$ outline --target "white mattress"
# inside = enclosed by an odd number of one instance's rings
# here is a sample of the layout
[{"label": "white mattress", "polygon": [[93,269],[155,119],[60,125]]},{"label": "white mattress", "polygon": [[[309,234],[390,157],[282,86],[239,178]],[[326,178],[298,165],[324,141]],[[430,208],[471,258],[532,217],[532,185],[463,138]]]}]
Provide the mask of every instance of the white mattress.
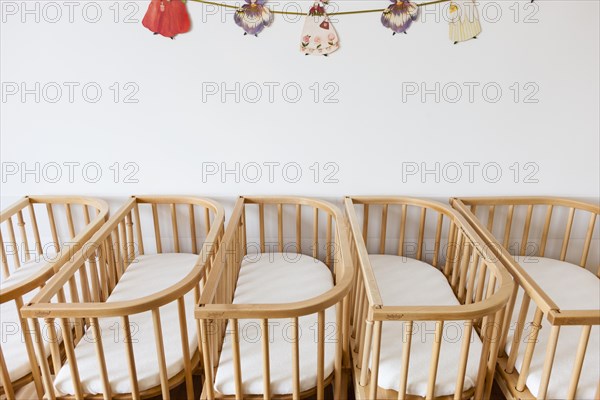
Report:
[{"label": "white mattress", "polygon": [[[427,263],[410,258],[388,255],[369,255],[370,260],[382,298],[384,306],[400,305],[407,306],[460,305],[442,272]],[[408,394],[423,396],[427,394],[430,360],[434,341],[435,321],[414,321],[407,389]],[[443,338],[441,346],[435,390],[435,396],[449,395],[455,392],[458,365],[464,329],[464,321],[449,321],[444,323]],[[399,390],[402,354],[402,343],[404,322],[383,322],[378,382],[378,386],[384,389]],[[475,386],[482,344],[476,332],[472,330],[470,347],[463,390],[467,390]]]},{"label": "white mattress", "polygon": [[[112,302],[130,300],[153,294],[174,285],[189,273],[193,268],[198,256],[194,254],[175,253],[145,255],[137,257],[124,274],[106,302]],[[141,391],[160,385],[158,357],[156,350],[153,323],[151,311],[130,316],[131,329],[139,389]],[[112,393],[129,393],[133,390],[130,385],[120,318],[100,318],[102,341]],[[177,303],[173,302],[160,308],[161,321],[167,369],[169,379],[183,369],[183,362]],[[76,347],[75,352],[81,381],[85,392],[95,394],[102,392],[102,384],[92,334],[90,330]],[[196,326],[193,314],[194,304],[193,291],[185,296],[185,306],[190,354],[194,353],[197,347],[197,337]],[[62,394],[74,394],[68,361],[60,370],[54,382],[55,388]]]},{"label": "white mattress", "polygon": [[[533,279],[562,310],[573,310],[600,309],[600,281],[594,274],[585,269],[573,264],[548,258],[534,257],[516,257],[517,261]],[[566,398],[581,331],[581,326],[562,326],[560,331],[553,368],[546,397],[553,399]],[[590,337],[576,396],[579,399],[590,399],[594,398],[600,377],[600,332],[598,326],[593,326]],[[537,396],[539,388],[545,354],[551,328],[551,324],[544,317],[542,324],[526,384],[533,395]],[[522,301],[522,290],[520,290],[516,301],[505,352],[510,352],[514,330]],[[518,371],[521,366],[528,338],[529,331],[526,327],[519,350],[516,366]],[[527,319],[528,323],[532,321],[535,310],[535,302],[531,301]]]},{"label": "white mattress", "polygon": [[[22,330],[20,325],[19,316],[15,301],[8,301],[0,305],[0,322],[2,350],[6,363],[11,381],[15,381],[31,372],[31,367],[27,354]],[[28,262],[22,264],[20,268],[14,271],[7,279],[0,281],[0,288],[7,289],[16,285],[22,282],[44,267],[51,258],[37,256]],[[36,288],[23,296],[23,302],[25,303],[31,299],[39,290]]]},{"label": "white mattress", "polygon": [[[303,255],[279,253],[265,254],[244,257],[237,284],[234,300],[235,304],[258,304],[295,302],[312,298],[325,292],[333,287],[333,280],[329,269],[324,263],[311,257]],[[292,383],[292,343],[290,339],[292,334],[290,319],[270,319],[269,337],[271,394],[288,394],[293,392]],[[262,341],[259,335],[261,322],[257,320],[239,320],[240,348],[243,393],[248,394],[263,394]],[[315,387],[317,378],[317,313],[299,318],[300,390],[304,391]],[[231,333],[227,332],[217,371],[215,383],[216,390],[223,394],[235,394],[235,384],[233,366]],[[325,377],[329,376],[334,369],[335,346],[335,307],[325,310]]]}]

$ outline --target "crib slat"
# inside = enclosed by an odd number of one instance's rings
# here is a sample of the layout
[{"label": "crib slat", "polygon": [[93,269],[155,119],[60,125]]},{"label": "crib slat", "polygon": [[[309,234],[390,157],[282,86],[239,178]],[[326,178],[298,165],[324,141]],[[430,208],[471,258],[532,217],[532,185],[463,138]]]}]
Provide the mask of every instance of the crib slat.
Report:
[{"label": "crib slat", "polygon": [[164,343],[163,338],[161,321],[159,308],[154,308],[156,309],[152,309],[152,315],[154,330],[156,350],[157,352],[159,368],[161,391],[163,399],[169,400],[170,398],[169,386],[166,363],[165,358]]},{"label": "crib slat", "polygon": [[144,255],[145,254],[144,249],[142,233],[141,224],[140,214],[139,210],[139,206],[137,202],[135,202],[133,209],[135,221],[136,233],[137,237],[138,249],[140,255]]},{"label": "crib slat", "polygon": [[63,343],[69,366],[74,390],[75,392],[75,398],[79,400],[83,399],[83,389],[82,387],[77,364],[77,360],[75,354],[72,335],[71,336],[71,331],[65,318],[59,318],[63,339]]},{"label": "crib slat", "polygon": [[192,253],[197,254],[198,254],[197,244],[196,229],[195,213],[193,204],[189,204],[188,208],[189,214],[190,227],[190,231],[192,247]]},{"label": "crib slat", "polygon": [[125,346],[127,364],[129,373],[130,383],[132,391],[132,398],[135,400],[139,400],[140,396],[136,370],[134,353],[132,343],[130,327],[129,316],[121,316],[121,322]]},{"label": "crib slat", "polygon": [[171,211],[171,215],[173,234],[174,245],[174,249],[175,253],[179,253],[180,249],[178,231],[177,214],[176,207],[175,203],[170,205]]},{"label": "crib slat", "polygon": [[443,225],[443,215],[442,213],[438,213],[438,214],[435,239],[434,246],[434,252],[432,261],[432,265],[437,268],[438,264],[440,247],[441,245],[441,237]]},{"label": "crib slat", "polygon": [[183,360],[184,364],[184,372],[187,398],[194,398],[194,393],[192,375],[191,359],[189,347],[189,341],[187,327],[187,323],[185,311],[185,304],[184,297],[177,298],[179,323],[181,339]]},{"label": "crib slat", "polygon": [[593,235],[595,223],[597,216],[595,213],[591,213],[590,221],[589,222],[583,249],[582,254],[579,265],[585,268]]},{"label": "crib slat", "polygon": [[69,232],[70,237],[72,240],[75,236],[75,232],[73,218],[72,214],[71,205],[68,203],[66,203],[65,206],[67,221]]},{"label": "crib slat", "polygon": [[277,204],[278,222],[278,250],[280,253],[283,252],[283,206],[280,202],[280,204]]},{"label": "crib slat", "polygon": [[265,231],[264,210],[264,205],[263,203],[259,203],[259,219],[260,241],[260,249],[261,253],[265,253]]},{"label": "crib slat", "polygon": [[292,369],[293,375],[292,379],[293,389],[293,400],[300,400],[300,364],[299,359],[300,355],[299,350],[298,317],[294,317],[292,320],[293,335],[292,342]]},{"label": "crib slat", "polygon": [[574,399],[579,381],[582,369],[586,351],[589,340],[591,329],[591,325],[584,325],[582,328],[582,332],[580,336],[580,340],[578,346],[574,365],[567,395],[567,399]]},{"label": "crib slat", "polygon": [[406,393],[408,378],[410,358],[411,345],[413,330],[413,321],[404,321],[404,334],[402,350],[401,373],[398,394],[398,400],[406,400]]},{"label": "crib slat", "polygon": [[[23,334],[23,335],[27,356],[30,360],[35,358],[35,352],[32,335],[28,333]],[[32,369],[31,373],[34,381],[34,385],[38,393],[42,392],[41,383],[40,371],[37,367]],[[17,310],[21,310],[23,307],[23,297],[17,297],[14,299]],[[19,311],[19,325],[25,329],[28,325],[27,320],[21,316],[21,314]],[[36,340],[42,340],[41,336],[36,336]]]},{"label": "crib slat", "polygon": [[[479,262],[473,262],[473,267],[470,272],[468,281],[467,286],[465,298],[465,304],[471,304],[473,301],[473,295],[475,280],[479,266]],[[475,253],[477,254],[478,261],[479,261],[479,253]]]},{"label": "crib slat", "polygon": [[86,226],[89,225],[90,221],[90,218],[88,205],[83,205],[83,212],[84,222]]},{"label": "crib slat", "polygon": [[505,349],[509,330],[510,326],[510,321],[514,312],[514,308],[516,300],[516,297],[518,293],[519,286],[514,284],[512,293],[510,298],[506,307],[507,309],[503,322],[503,328],[500,340],[501,340],[499,347],[501,353]]},{"label": "crib slat", "polygon": [[[335,333],[336,341],[335,345],[334,368],[334,374],[333,390],[334,398],[338,399],[342,398],[342,390],[347,389],[342,387],[342,378],[343,374],[342,370],[343,364],[343,351],[348,348],[347,344],[349,343],[344,340],[344,336],[349,333],[343,329],[347,329],[344,325],[344,314],[349,311],[345,302],[350,300],[347,296],[345,299],[337,303],[336,310],[336,320]],[[325,345],[324,329],[323,331],[323,347]]]},{"label": "crib slat", "polygon": [[325,264],[331,267],[331,253],[335,248],[335,247],[332,242],[332,216],[331,214],[327,214],[327,226],[326,231],[325,252],[326,250]]},{"label": "crib slat", "polygon": [[55,323],[54,319],[48,319],[44,320],[48,337],[48,341],[50,349],[52,362],[53,370],[55,374],[60,370],[61,366],[61,358],[59,344],[57,337]]},{"label": "crib slat", "polygon": [[503,247],[507,248],[508,250],[509,246],[510,236],[514,211],[514,204],[513,206],[512,204],[508,206],[508,210],[505,225],[504,234]]},{"label": "crib slat", "polygon": [[556,325],[552,325],[551,331],[547,346],[544,362],[542,374],[540,380],[540,385],[538,391],[538,398],[542,399],[546,399],[549,382],[551,374],[556,351],[556,348],[559,336],[560,330],[560,326]]},{"label": "crib slat", "polygon": [[128,263],[131,263],[135,258],[135,254],[136,250],[135,241],[133,230],[133,217],[131,211],[125,216],[127,249],[128,249],[127,255]]},{"label": "crib slat", "polygon": [[381,254],[385,254],[385,244],[386,238],[387,224],[388,208],[388,204],[384,204],[382,208],[381,227],[380,238],[380,242],[379,253]]},{"label": "crib slat", "polygon": [[374,321],[374,339],[372,349],[371,375],[370,386],[369,399],[373,400],[377,400],[378,375],[381,345],[382,321]]},{"label": "crib slat", "polygon": [[429,371],[429,375],[428,382],[426,399],[433,399],[435,392],[435,384],[437,373],[440,351],[442,339],[443,321],[436,321],[435,336],[432,353],[431,361]]},{"label": "crib slat", "polygon": [[98,318],[91,318],[91,328],[93,335],[95,347],[101,379],[102,380],[103,396],[104,400],[108,400],[112,398],[111,388],[108,376],[104,352],[102,343],[100,330]]},{"label": "crib slat", "polygon": [[319,254],[318,243],[318,227],[319,229],[318,222],[318,213],[319,211],[317,207],[314,208],[313,227],[313,258],[318,259]]},{"label": "crib slat", "polygon": [[30,252],[28,240],[24,222],[22,210],[17,211],[17,225],[19,226],[20,234],[23,243],[23,247],[24,251],[25,261],[29,261],[30,259]]},{"label": "crib slat", "polygon": [[449,231],[449,236],[447,244],[447,252],[444,269],[444,273],[447,279],[450,279],[450,275],[452,271],[451,271],[454,260],[454,254],[457,248],[457,242],[456,235],[458,229],[454,223],[450,222]]},{"label": "crib slat", "polygon": [[465,296],[466,282],[467,272],[473,268],[469,268],[475,263],[478,262],[478,253],[476,252],[471,256],[471,246],[465,238],[465,243],[464,247],[463,258],[460,264],[460,275],[458,283],[458,299],[464,302]]},{"label": "crib slat", "polygon": [[398,251],[398,256],[403,256],[404,254],[405,228],[406,230],[407,209],[407,205],[403,203],[401,213],[400,229],[400,233]]},{"label": "crib slat", "polygon": [[[38,320],[34,318],[29,320],[30,324],[30,330],[28,334],[30,334],[32,329],[37,340],[33,340],[38,363],[41,369],[42,377],[42,382],[44,387],[45,395],[48,399],[52,400],[56,399],[51,375],[44,349],[43,341],[38,338],[42,338],[41,331]],[[63,338],[67,338],[64,335]]]},{"label": "crib slat", "polygon": [[529,205],[527,209],[525,224],[524,226],[522,240],[521,239],[520,255],[527,255],[526,253],[528,242],[529,233],[531,224],[533,210],[534,206],[533,205]]},{"label": "crib slat", "polygon": [[[484,393],[486,385],[486,381],[485,380],[487,375],[486,366],[488,362],[488,357],[480,357],[479,364],[478,372],[476,380],[476,386],[474,396],[475,399],[481,399],[485,398]],[[494,340],[493,335],[489,335],[489,328],[494,326],[494,319],[495,315],[493,313],[490,317],[486,316],[482,319],[485,321],[481,326],[481,333],[483,345],[481,354],[490,354],[489,348],[492,341]]]},{"label": "crib slat", "polygon": [[126,233],[126,222],[124,218],[119,224],[119,241],[121,248],[121,254],[124,268],[123,271],[125,271],[129,265],[128,248],[127,238]]},{"label": "crib slat", "polygon": [[365,242],[365,244],[368,244],[367,237],[368,233],[369,213],[369,205],[365,203],[363,206],[363,239]]},{"label": "crib slat", "polygon": [[209,344],[211,340],[210,335],[208,328],[206,319],[202,319],[200,322],[201,331],[200,338],[202,346],[202,353],[204,366],[205,378],[204,384],[206,389],[207,399],[210,400],[214,400],[214,384],[211,351]]},{"label": "crib slat", "polygon": [[[365,321],[365,339],[361,341],[362,350],[361,353],[361,359],[360,376],[359,384],[364,387],[367,383],[367,380],[369,376],[369,358],[371,350],[371,345],[373,342],[373,321]],[[362,320],[358,322],[362,325]]]},{"label": "crib slat", "polygon": [[0,233],[0,251],[2,266],[2,279],[6,279],[10,276],[10,272],[8,264],[4,241],[2,235],[1,230]]},{"label": "crib slat", "polygon": [[454,400],[461,400],[463,390],[469,351],[472,330],[473,320],[468,320],[464,322],[463,338],[461,346],[460,357],[458,365],[458,374],[456,382],[455,389]]},{"label": "crib slat", "polygon": [[564,237],[561,250],[560,259],[562,261],[564,261],[566,257],[570,238],[571,230],[573,222],[575,212],[575,208],[571,208],[569,214],[568,219],[565,230]]},{"label": "crib slat", "polygon": [[325,379],[324,372],[325,354],[324,356],[325,348],[325,334],[324,336],[325,328],[325,311],[318,311],[318,340],[317,344],[318,348],[317,357],[317,400],[324,400],[324,381]]},{"label": "crib slat", "polygon": [[547,243],[548,236],[550,228],[551,218],[552,216],[553,206],[548,204],[545,219],[545,221],[540,242],[539,256],[542,257],[544,256]]},{"label": "crib slat", "polygon": [[152,206],[151,204],[153,217],[155,236],[156,250],[158,254],[162,253],[162,246],[161,241],[160,226],[158,216],[158,208],[157,204],[153,203]]},{"label": "crib slat", "polygon": [[36,217],[34,207],[32,203],[29,203],[28,207],[29,211],[30,218],[32,226],[32,230],[34,234],[34,237],[36,249],[38,254],[42,254],[42,249],[40,236]]},{"label": "crib slat", "polygon": [[262,342],[263,374],[263,399],[268,400],[271,398],[270,377],[270,367],[269,344],[268,319],[261,319]]},{"label": "crib slat", "polygon": [[301,227],[302,223],[301,210],[301,205],[297,203],[296,208],[296,243],[298,255],[302,252],[301,247]]},{"label": "crib slat", "polygon": [[489,339],[490,343],[490,347],[486,378],[486,383],[484,393],[484,398],[490,398],[493,383],[499,345],[499,335],[501,331],[501,326],[495,321],[502,322],[504,317],[505,310],[504,306],[492,316],[488,322],[492,329],[492,333]]},{"label": "crib slat", "polygon": [[488,215],[487,228],[491,233],[493,229],[494,218],[495,214],[495,205],[490,205],[488,211]]},{"label": "crib slat", "polygon": [[96,263],[95,253],[88,259],[88,261],[90,268],[90,274],[91,278],[92,290],[91,297],[92,301],[97,302],[101,301],[101,293],[100,284],[98,276],[98,267]]},{"label": "crib slat", "polygon": [[15,398],[14,390],[13,389],[5,360],[1,347],[0,348],[0,382],[2,383],[2,387],[4,391],[4,395],[6,396],[7,400],[14,400]]},{"label": "crib slat", "polygon": [[509,356],[507,362],[506,372],[511,373],[513,372],[517,357],[525,322],[526,317],[530,302],[530,296],[525,292],[522,299],[518,318],[514,333]]},{"label": "crib slat", "polygon": [[525,349],[525,353],[523,359],[518,380],[516,386],[518,391],[523,391],[526,385],[526,381],[528,376],[531,363],[537,340],[538,333],[541,327],[541,321],[543,316],[543,312],[537,307],[536,308],[535,313],[529,336],[527,345]]},{"label": "crib slat", "polygon": [[[465,242],[465,237],[464,233],[459,229],[457,236],[458,238],[456,247],[453,253],[452,268],[451,283],[452,289],[456,290],[457,281],[458,281],[460,266],[460,262],[465,258],[464,252],[468,249],[464,242]],[[456,255],[459,254],[459,258],[457,260]],[[460,254],[457,252],[461,252]]]},{"label": "crib slat", "polygon": [[9,238],[9,244],[11,244],[13,251],[13,260],[15,265],[15,269],[17,269],[21,266],[18,248],[13,225],[12,221],[12,217],[7,218],[7,223]]},{"label": "crib slat", "polygon": [[234,375],[235,382],[236,400],[243,400],[242,375],[240,361],[239,336],[238,319],[230,319],[229,321],[232,331],[232,340]]},{"label": "crib slat", "polygon": [[421,209],[420,219],[419,230],[418,244],[417,251],[417,257],[415,257],[419,260],[422,260],[423,249],[424,239],[425,228],[426,216],[427,209],[423,206]]}]

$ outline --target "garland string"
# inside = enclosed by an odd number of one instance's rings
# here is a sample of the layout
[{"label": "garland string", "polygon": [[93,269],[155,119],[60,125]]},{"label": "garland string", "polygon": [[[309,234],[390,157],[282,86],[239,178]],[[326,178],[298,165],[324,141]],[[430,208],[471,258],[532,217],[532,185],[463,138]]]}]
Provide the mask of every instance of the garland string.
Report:
[{"label": "garland string", "polygon": [[[380,13],[386,10],[384,9],[366,9],[368,10],[363,10],[345,11],[328,13],[329,16],[346,15],[356,14],[373,13]],[[237,9],[239,8],[239,6],[206,0],[189,0],[195,2],[207,4],[221,7]],[[298,15],[302,16],[306,15],[306,12],[279,11],[278,11],[274,10],[270,11],[274,14],[293,15]],[[423,2],[416,5],[419,7],[436,4],[448,2],[453,0],[431,0],[433,1]]]}]

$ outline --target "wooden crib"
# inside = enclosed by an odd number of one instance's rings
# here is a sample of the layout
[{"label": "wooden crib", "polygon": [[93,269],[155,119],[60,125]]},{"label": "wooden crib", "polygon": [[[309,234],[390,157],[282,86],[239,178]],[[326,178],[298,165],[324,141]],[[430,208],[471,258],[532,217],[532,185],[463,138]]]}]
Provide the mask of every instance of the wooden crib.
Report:
[{"label": "wooden crib", "polygon": [[353,309],[351,343],[356,398],[363,399],[469,399],[489,399],[492,384],[501,324],[513,283],[507,271],[485,251],[477,235],[461,216],[449,207],[437,202],[405,197],[352,197],[345,200],[346,210],[353,234],[352,253],[359,270],[352,294]]},{"label": "wooden crib", "polygon": [[348,230],[342,214],[335,206],[323,201],[297,197],[241,197],[236,204],[195,314],[200,324],[204,359],[205,381],[201,398],[259,398],[298,399],[316,395],[316,399],[324,399],[326,389],[332,382],[334,399],[345,398],[347,381],[344,374],[344,360],[348,360],[347,349],[350,311],[348,301],[354,270],[351,263],[348,242]]},{"label": "wooden crib", "polygon": [[[188,399],[194,396],[192,374],[200,359],[193,309],[198,300],[223,233],[224,210],[219,204],[202,198],[177,196],[132,197],[86,244],[22,311],[30,323],[47,398],[69,398],[138,399],[161,395],[165,399],[169,398],[171,389],[184,382]],[[57,337],[62,337],[67,360],[61,358]],[[50,348],[49,359],[43,344],[47,342]]]},{"label": "wooden crib", "polygon": [[491,246],[491,250],[508,268],[517,283],[509,301],[499,353],[497,372],[501,388],[508,398],[600,399],[600,281],[600,244],[598,222],[600,206],[579,201],[549,197],[502,197],[498,198],[467,198],[453,199],[452,203]]},{"label": "wooden crib", "polygon": [[29,335],[23,333],[28,330],[26,322],[18,313],[23,304],[30,300],[52,275],[60,269],[106,220],[109,206],[102,200],[84,197],[62,196],[29,196],[23,198],[3,211],[0,216],[1,226],[0,236],[2,263],[2,280],[0,284],[0,319],[2,327],[2,344],[0,348],[0,397],[5,396],[8,400],[12,400],[19,389],[33,381],[36,395],[40,398],[43,393],[41,377],[34,353],[34,347]]}]

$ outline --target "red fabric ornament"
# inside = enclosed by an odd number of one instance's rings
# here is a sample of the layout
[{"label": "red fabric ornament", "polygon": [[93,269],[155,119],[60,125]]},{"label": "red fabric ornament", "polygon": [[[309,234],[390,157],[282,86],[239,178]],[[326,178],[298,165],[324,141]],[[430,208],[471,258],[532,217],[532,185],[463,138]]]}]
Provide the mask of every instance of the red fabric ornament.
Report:
[{"label": "red fabric ornament", "polygon": [[185,3],[181,0],[152,0],[142,22],[145,27],[156,34],[160,34],[163,36],[172,38],[178,34],[188,32],[191,27],[191,21]]}]

